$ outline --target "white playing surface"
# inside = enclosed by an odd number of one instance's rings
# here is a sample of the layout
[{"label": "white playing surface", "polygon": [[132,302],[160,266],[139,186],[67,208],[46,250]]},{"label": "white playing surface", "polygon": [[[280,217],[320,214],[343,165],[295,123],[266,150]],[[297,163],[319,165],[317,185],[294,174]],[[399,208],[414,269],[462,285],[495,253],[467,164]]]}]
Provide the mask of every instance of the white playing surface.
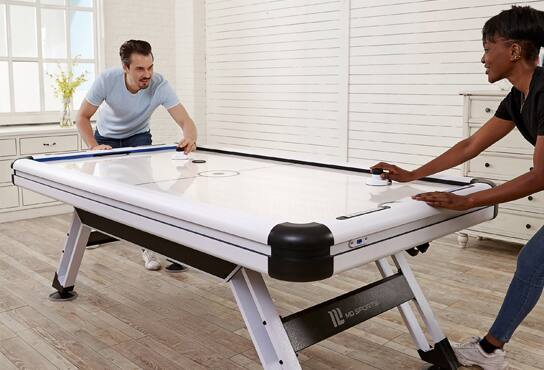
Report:
[{"label": "white playing surface", "polygon": [[[186,199],[261,217],[281,219],[285,222],[305,223],[373,210],[382,204],[399,200],[423,192],[448,190],[459,186],[417,181],[404,184],[397,183],[384,187],[374,187],[365,185],[368,174],[329,169],[204,152],[191,153],[188,160],[172,160],[173,151],[161,151],[115,156],[109,156],[48,163],[52,166],[57,166],[70,171],[76,176],[80,174],[90,175],[108,184],[120,183],[134,186],[141,189],[168,194],[172,203]],[[192,163],[191,159],[204,159],[206,163]]]}]

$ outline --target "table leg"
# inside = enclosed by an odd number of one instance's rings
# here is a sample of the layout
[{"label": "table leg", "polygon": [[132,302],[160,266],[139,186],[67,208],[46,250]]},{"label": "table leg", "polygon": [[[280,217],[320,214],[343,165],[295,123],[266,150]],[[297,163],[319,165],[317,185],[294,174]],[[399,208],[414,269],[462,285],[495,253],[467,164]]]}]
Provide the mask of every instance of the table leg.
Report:
[{"label": "table leg", "polygon": [[291,369],[296,370],[301,368],[284,327],[280,317],[277,312],[261,274],[244,268],[241,268],[229,281],[230,285],[243,317],[264,369]]},{"label": "table leg", "polygon": [[417,307],[429,331],[434,342],[438,342],[444,339],[445,335],[440,328],[436,319],[435,318],[431,308],[422,291],[416,279],[403,254],[401,253],[392,256],[393,260],[397,267],[404,275],[414,295]]},{"label": "table leg", "polygon": [[455,370],[460,366],[448,340],[440,328],[431,308],[408,263],[405,258],[405,256],[402,252],[391,256],[393,261],[398,269],[404,276],[414,296],[414,302],[418,310],[433,341],[433,349],[427,351],[422,349],[418,350],[421,358],[426,361],[438,366],[439,369]]},{"label": "table leg", "polygon": [[[401,316],[407,327],[418,350],[426,351],[430,350],[430,346],[421,327],[418,322],[416,317],[413,311],[408,302],[406,302],[398,306]],[[386,258],[376,261],[376,264],[381,274],[384,278],[395,274]]]},{"label": "table leg", "polygon": [[76,212],[74,212],[69,232],[65,244],[62,256],[56,273],[53,282],[53,287],[58,291],[48,296],[53,300],[65,301],[74,299],[78,295],[73,290],[75,282],[86,246],[92,229],[83,224]]}]

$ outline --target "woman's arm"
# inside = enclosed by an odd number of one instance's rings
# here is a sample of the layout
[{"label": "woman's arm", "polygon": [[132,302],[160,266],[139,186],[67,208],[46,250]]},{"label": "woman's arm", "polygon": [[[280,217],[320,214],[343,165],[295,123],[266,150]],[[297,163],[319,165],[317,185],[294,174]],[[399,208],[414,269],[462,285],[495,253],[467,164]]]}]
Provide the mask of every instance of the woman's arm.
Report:
[{"label": "woman's arm", "polygon": [[460,142],[450,149],[438,157],[419,168],[413,171],[416,178],[420,178],[432,175],[459,165],[477,156],[483,151],[512,131],[515,126],[513,122],[504,120],[493,116],[488,122],[481,127],[477,132],[468,138]]},{"label": "woman's arm", "polygon": [[504,120],[496,117],[492,117],[474,134],[468,138],[461,141],[439,156],[414,171],[407,171],[393,165],[387,163],[381,162],[373,166],[373,168],[381,168],[388,171],[382,177],[401,182],[406,182],[416,180],[452,168],[465,162],[475,157],[490,146],[508,134],[515,126],[512,121]]},{"label": "woman's arm", "polygon": [[416,195],[413,199],[424,201],[431,206],[459,210],[463,210],[481,206],[493,205],[519,199],[537,192],[544,190],[544,136],[538,136],[533,157],[533,170],[517,177],[501,185],[491,189],[478,192],[465,196],[460,196],[450,193],[435,192]]}]

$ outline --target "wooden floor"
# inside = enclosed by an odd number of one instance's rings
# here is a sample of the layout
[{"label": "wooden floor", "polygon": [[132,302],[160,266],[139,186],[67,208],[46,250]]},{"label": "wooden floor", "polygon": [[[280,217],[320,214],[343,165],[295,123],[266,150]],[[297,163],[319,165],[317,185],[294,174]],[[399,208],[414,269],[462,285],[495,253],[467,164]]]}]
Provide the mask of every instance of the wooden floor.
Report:
[{"label": "wooden floor", "polygon": [[[118,242],[86,252],[76,286],[79,296],[75,301],[63,303],[50,302],[47,298],[68,226],[69,216],[64,215],[10,223],[0,224],[0,369],[243,369],[261,369],[258,359],[228,286],[194,270],[179,274],[147,271],[143,268],[139,249],[127,243]],[[483,241],[470,240],[470,249],[458,249],[452,236],[435,242],[427,254],[408,259],[443,328],[451,340],[483,334],[492,322],[513,273],[519,246],[489,240]],[[424,364],[419,358],[397,311],[393,310],[303,351],[299,356],[303,369],[352,369],[377,370],[421,369]],[[287,314],[379,279],[376,267],[369,265],[314,284],[295,284],[269,280],[271,293],[281,314]],[[542,300],[518,331],[507,348],[513,369],[544,369],[544,304]]]}]

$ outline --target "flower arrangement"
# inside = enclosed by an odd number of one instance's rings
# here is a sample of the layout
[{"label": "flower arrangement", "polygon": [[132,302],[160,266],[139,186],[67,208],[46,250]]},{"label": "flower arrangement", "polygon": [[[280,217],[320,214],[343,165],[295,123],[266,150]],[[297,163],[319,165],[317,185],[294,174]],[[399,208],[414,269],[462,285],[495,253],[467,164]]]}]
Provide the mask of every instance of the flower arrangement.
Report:
[{"label": "flower arrangement", "polygon": [[48,73],[48,75],[54,82],[53,86],[55,95],[56,96],[62,99],[63,109],[61,114],[60,125],[62,127],[71,127],[73,124],[71,118],[71,106],[72,98],[77,88],[82,84],[87,81],[86,77],[87,73],[86,71],[76,77],[71,68],[77,64],[75,59],[67,71],[62,70],[59,65],[59,72],[55,74]]}]

